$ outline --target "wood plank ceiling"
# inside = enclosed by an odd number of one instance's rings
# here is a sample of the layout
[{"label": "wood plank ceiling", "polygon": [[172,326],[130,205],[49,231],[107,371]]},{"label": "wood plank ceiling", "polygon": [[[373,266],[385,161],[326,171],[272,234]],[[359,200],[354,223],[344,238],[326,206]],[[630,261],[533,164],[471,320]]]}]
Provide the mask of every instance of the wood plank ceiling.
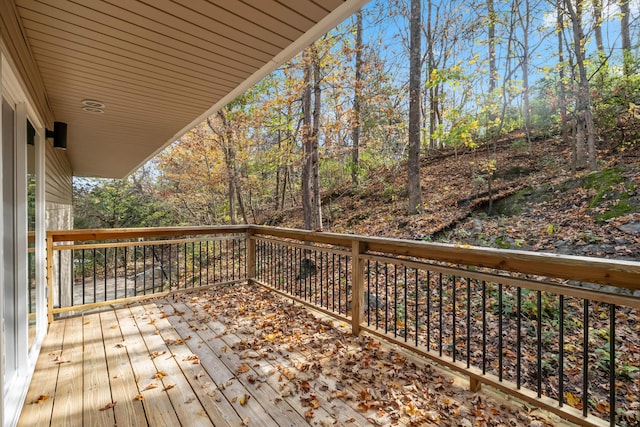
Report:
[{"label": "wood plank ceiling", "polygon": [[[26,38],[40,72],[55,120],[68,123],[68,155],[75,176],[124,177],[201,121],[353,13],[369,0],[15,0]],[[86,111],[102,106],[85,100],[96,101],[104,105],[99,112]]]}]

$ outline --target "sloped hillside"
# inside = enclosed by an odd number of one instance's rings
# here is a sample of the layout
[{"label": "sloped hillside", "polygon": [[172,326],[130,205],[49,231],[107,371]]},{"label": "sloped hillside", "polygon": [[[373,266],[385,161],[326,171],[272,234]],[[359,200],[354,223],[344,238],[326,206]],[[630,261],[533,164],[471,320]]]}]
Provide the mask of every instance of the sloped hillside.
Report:
[{"label": "sloped hillside", "polygon": [[[360,189],[353,193],[346,183],[342,190],[323,195],[324,215],[324,230],[329,231],[434,241],[443,241],[504,248],[538,250],[594,256],[640,260],[640,149],[622,151],[612,148],[602,148],[598,153],[600,170],[592,173],[581,171],[573,174],[570,169],[570,147],[565,147],[559,139],[537,140],[529,148],[518,134],[490,146],[462,152],[445,151],[434,153],[424,159],[422,169],[423,213],[413,216],[406,215],[405,165],[382,168],[370,174]],[[289,227],[302,227],[302,210],[294,210],[272,220],[272,224]],[[495,159],[495,170],[491,178],[480,170],[486,169],[491,159]]]}]

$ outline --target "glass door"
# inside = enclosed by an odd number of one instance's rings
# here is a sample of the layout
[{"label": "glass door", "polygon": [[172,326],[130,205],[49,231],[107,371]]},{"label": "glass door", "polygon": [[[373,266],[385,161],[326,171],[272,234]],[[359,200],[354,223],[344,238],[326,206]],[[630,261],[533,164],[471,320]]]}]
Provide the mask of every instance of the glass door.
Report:
[{"label": "glass door", "polygon": [[4,361],[4,386],[6,387],[17,374],[18,322],[16,303],[17,299],[16,274],[16,240],[15,229],[16,219],[15,190],[16,186],[15,167],[15,107],[3,97],[2,106],[2,175],[3,228],[4,232],[3,241],[3,256],[4,268],[2,273],[3,277],[4,315]]},{"label": "glass door", "polygon": [[37,296],[36,279],[36,253],[35,249],[36,235],[36,149],[37,140],[35,128],[27,118],[26,122],[27,150],[27,193],[26,197],[27,203],[27,232],[28,252],[27,256],[28,264],[27,287],[28,338],[28,349],[30,350],[35,341],[36,335]]}]

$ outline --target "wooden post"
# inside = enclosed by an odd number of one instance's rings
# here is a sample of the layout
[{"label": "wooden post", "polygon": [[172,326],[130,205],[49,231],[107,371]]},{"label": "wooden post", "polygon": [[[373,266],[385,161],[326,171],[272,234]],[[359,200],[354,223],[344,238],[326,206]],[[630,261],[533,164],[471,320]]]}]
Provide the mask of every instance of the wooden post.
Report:
[{"label": "wooden post", "polygon": [[46,288],[47,296],[47,304],[48,322],[50,325],[53,321],[53,242],[51,236],[47,235],[46,240],[46,272],[47,290]]},{"label": "wooden post", "polygon": [[250,284],[255,280],[256,266],[255,267],[256,255],[256,242],[253,236],[253,232],[250,228],[247,232],[247,282]]},{"label": "wooden post", "polygon": [[475,392],[476,392],[480,391],[482,384],[477,378],[471,377],[469,378],[470,384],[470,391]]},{"label": "wooden post", "polygon": [[365,266],[364,261],[360,255],[366,252],[366,243],[358,240],[353,240],[352,243],[352,302],[351,306],[352,310],[352,334],[357,337],[360,333],[361,327],[360,328],[361,320],[364,316],[364,289]]}]

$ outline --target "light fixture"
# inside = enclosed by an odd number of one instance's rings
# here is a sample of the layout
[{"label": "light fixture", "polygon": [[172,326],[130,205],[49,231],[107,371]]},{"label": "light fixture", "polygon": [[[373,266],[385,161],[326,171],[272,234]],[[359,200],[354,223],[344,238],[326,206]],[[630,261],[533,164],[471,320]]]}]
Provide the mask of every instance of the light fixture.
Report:
[{"label": "light fixture", "polygon": [[91,99],[83,99],[81,102],[83,106],[82,109],[83,111],[87,112],[100,114],[104,113],[104,108],[105,110],[106,106],[103,102],[97,100]]},{"label": "light fixture", "polygon": [[53,147],[56,148],[63,149],[63,150],[67,148],[67,123],[55,121],[54,124],[54,130],[52,131],[48,129],[46,131],[46,138],[53,138]]}]

